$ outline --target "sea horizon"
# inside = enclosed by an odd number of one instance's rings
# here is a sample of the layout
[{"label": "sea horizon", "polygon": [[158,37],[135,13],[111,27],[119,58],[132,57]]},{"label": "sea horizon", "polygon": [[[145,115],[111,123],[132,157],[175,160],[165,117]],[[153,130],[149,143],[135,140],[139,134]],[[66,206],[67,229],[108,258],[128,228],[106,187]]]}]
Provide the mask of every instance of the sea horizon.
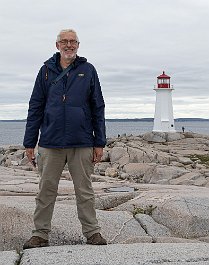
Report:
[{"label": "sea horizon", "polygon": [[[131,122],[131,121],[135,122],[139,121],[146,122],[153,122],[154,120],[154,118],[147,117],[145,118],[106,118],[105,121],[112,122],[116,121],[117,122],[121,121],[122,122],[127,122],[125,121]],[[189,118],[175,118],[174,121],[192,121],[209,121],[209,118],[202,118],[196,117],[193,117]],[[0,122],[26,122],[27,119],[2,119]]]}]

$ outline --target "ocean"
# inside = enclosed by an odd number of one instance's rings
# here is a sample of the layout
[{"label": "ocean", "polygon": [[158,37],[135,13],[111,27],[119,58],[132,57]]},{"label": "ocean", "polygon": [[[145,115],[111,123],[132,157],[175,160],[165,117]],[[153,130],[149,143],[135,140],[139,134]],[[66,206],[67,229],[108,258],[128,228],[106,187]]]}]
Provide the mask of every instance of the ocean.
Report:
[{"label": "ocean", "polygon": [[[106,121],[106,133],[108,138],[117,136],[125,133],[127,135],[139,135],[148,132],[152,131],[153,127],[153,122],[143,121],[117,121]],[[26,122],[9,122],[3,121],[5,122],[0,122],[0,146],[5,145],[21,145],[23,141],[25,126]],[[182,125],[185,129],[185,132],[192,132],[209,135],[209,121],[175,121],[175,127],[176,131],[182,131]]]}]

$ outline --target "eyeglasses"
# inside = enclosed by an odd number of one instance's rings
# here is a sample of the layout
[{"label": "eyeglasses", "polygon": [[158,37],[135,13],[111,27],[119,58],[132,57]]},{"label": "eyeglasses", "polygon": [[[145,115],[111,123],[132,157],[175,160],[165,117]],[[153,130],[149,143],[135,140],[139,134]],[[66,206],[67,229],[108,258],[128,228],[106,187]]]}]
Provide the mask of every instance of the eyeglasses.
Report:
[{"label": "eyeglasses", "polygon": [[67,45],[69,43],[72,45],[77,45],[79,42],[77,40],[73,40],[63,39],[57,42],[61,43],[63,45]]}]

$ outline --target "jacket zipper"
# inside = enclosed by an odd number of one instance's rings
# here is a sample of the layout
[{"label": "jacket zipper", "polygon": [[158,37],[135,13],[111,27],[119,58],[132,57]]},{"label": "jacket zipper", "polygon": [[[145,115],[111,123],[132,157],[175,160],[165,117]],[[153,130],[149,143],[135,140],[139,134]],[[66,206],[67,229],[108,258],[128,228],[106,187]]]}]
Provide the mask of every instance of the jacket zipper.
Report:
[{"label": "jacket zipper", "polygon": [[63,146],[67,145],[66,144],[66,125],[65,120],[66,116],[65,118],[66,114],[66,108],[65,104],[66,100],[66,93],[65,95],[66,91],[66,84],[64,84],[63,89],[63,93],[62,98],[63,106],[64,116],[63,114],[64,118],[64,122],[63,137]]},{"label": "jacket zipper", "polygon": [[[63,92],[62,99],[64,106],[64,120],[65,122],[66,110],[65,104],[66,100],[67,86],[67,84],[69,75],[69,71],[67,74],[67,80],[65,80],[63,87]],[[66,124],[64,121],[64,126],[63,135],[64,147],[66,144]]]}]

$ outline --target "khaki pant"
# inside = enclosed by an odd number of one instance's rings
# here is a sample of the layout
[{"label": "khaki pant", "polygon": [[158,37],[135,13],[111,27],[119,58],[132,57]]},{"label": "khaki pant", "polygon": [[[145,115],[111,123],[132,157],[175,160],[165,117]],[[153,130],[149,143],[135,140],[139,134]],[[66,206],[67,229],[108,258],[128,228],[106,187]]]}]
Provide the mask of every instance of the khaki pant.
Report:
[{"label": "khaki pant", "polygon": [[38,152],[37,160],[40,177],[39,192],[36,198],[36,207],[34,217],[35,230],[33,230],[33,236],[38,236],[48,240],[48,234],[51,229],[51,221],[56,200],[59,181],[66,161],[73,180],[77,205],[78,217],[82,225],[82,231],[85,237],[89,237],[95,233],[100,232],[100,228],[96,217],[94,193],[92,187],[90,176],[93,172],[93,165],[92,161],[93,157],[93,147],[82,148],[55,149],[39,147]]}]

